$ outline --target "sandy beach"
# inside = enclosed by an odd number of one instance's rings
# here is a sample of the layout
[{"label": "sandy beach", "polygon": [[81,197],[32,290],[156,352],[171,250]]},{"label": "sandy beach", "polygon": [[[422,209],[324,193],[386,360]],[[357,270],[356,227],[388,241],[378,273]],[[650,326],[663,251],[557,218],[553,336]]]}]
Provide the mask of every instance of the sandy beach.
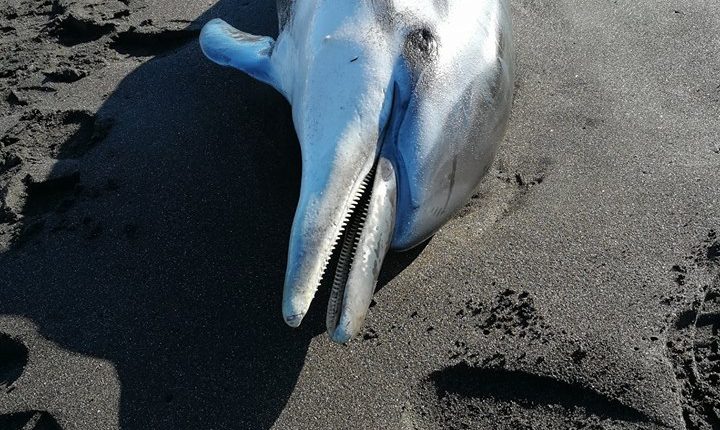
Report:
[{"label": "sandy beach", "polygon": [[0,0],[0,430],[145,429],[720,429],[720,6],[716,0],[668,1],[512,0],[518,72],[510,127],[493,167],[469,204],[422,248],[388,257],[362,334],[347,345],[332,344],[325,333],[326,292],[321,292],[299,330],[285,326],[280,311],[288,238],[299,189],[300,155],[287,101],[270,87],[206,60],[196,40],[204,23],[217,16],[252,34],[278,35],[274,2],[155,0]]}]

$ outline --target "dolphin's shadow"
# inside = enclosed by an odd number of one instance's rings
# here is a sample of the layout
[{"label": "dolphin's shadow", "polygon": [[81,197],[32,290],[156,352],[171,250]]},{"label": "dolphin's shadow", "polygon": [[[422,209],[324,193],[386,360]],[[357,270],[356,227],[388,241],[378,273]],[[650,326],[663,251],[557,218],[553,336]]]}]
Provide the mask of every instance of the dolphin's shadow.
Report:
[{"label": "dolphin's shadow", "polygon": [[[0,280],[0,314],[20,315],[34,321],[43,335],[67,349],[110,361],[116,367],[121,386],[119,419],[121,428],[177,429],[182,428],[269,428],[281,413],[295,385],[311,339],[324,330],[323,318],[312,318],[298,330],[289,329],[281,320],[280,305],[287,243],[299,186],[300,156],[288,105],[277,92],[233,70],[219,68],[204,59],[196,41],[149,61],[128,75],[98,111],[96,124],[113,124],[107,136],[88,152],[77,158],[77,141],[91,137],[86,127],[67,141],[59,156],[78,159],[79,176],[29,197],[36,212],[26,218],[25,232],[0,259],[5,272]],[[256,13],[240,16],[231,1],[221,1],[190,26],[195,29],[214,16],[222,16],[240,28],[263,34],[277,34],[274,5],[254,7]],[[313,307],[317,315],[325,305],[322,301]]]}]

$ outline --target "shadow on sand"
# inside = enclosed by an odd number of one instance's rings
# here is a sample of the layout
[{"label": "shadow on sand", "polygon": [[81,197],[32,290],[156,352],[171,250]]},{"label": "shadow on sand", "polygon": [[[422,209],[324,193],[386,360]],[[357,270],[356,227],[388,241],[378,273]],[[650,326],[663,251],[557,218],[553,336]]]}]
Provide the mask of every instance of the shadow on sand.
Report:
[{"label": "shadow on sand", "polygon": [[[299,187],[300,159],[288,104],[273,90],[233,70],[219,68],[204,59],[195,40],[144,63],[125,78],[96,114],[95,123],[112,124],[108,134],[84,155],[77,156],[77,140],[98,137],[74,135],[62,157],[78,159],[78,173],[67,182],[54,184],[47,189],[31,191],[32,215],[25,218],[25,232],[0,259],[2,268],[0,313],[26,317],[36,323],[43,335],[67,349],[113,362],[121,382],[120,426],[127,429],[234,428],[260,429],[270,427],[283,409],[295,385],[311,339],[324,331],[324,300],[319,296],[309,321],[296,331],[283,324],[280,307],[287,243]],[[196,29],[209,19],[220,15],[239,27],[259,34],[277,34],[274,5],[256,6],[254,15],[241,17],[228,1],[221,1],[189,27]],[[404,257],[391,257],[382,279],[385,283],[412,261],[417,252]]]}]

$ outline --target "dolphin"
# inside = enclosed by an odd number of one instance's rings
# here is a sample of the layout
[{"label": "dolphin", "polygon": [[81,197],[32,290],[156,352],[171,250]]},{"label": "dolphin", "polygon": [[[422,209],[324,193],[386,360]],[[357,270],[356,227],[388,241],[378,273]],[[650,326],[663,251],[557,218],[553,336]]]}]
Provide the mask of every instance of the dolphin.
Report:
[{"label": "dolphin", "polygon": [[513,46],[508,1],[499,0],[278,0],[279,32],[277,39],[244,33],[218,18],[205,24],[199,42],[206,57],[220,65],[234,67],[275,88],[289,101],[302,155],[301,190],[290,237],[282,309],[286,324],[299,327],[322,281],[332,285],[327,311],[327,328],[332,341],[347,343],[362,327],[386,253],[391,249],[406,250],[425,242],[467,202],[491,164],[505,132],[511,108],[514,83]]}]

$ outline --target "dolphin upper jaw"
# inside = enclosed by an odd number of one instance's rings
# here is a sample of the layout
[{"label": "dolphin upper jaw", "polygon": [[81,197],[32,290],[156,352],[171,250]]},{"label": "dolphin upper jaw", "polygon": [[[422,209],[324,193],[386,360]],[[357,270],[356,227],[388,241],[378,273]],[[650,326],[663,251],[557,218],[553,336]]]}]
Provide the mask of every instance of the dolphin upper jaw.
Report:
[{"label": "dolphin upper jaw", "polygon": [[288,253],[288,261],[285,279],[283,306],[283,315],[286,323],[293,327],[299,326],[303,319],[316,292],[320,285],[335,248],[354,208],[354,201],[360,193],[363,181],[372,168],[374,157],[365,161],[362,168],[355,172],[341,171],[330,174],[328,183],[324,189],[305,191],[315,181],[309,177],[313,174],[303,175],[301,194],[292,228]]},{"label": "dolphin upper jaw", "polygon": [[318,288],[327,281],[332,286],[327,313],[327,327],[332,339],[338,342],[346,342],[359,331],[370,303],[382,263],[391,243],[396,215],[396,176],[391,162],[380,155],[369,159],[354,181],[351,191],[342,194],[351,198],[337,205],[336,198],[342,193],[330,192],[308,204],[320,206],[318,210],[301,211],[306,205],[300,205],[292,231],[288,257],[283,305],[283,313],[286,323],[294,328],[300,325]]}]

